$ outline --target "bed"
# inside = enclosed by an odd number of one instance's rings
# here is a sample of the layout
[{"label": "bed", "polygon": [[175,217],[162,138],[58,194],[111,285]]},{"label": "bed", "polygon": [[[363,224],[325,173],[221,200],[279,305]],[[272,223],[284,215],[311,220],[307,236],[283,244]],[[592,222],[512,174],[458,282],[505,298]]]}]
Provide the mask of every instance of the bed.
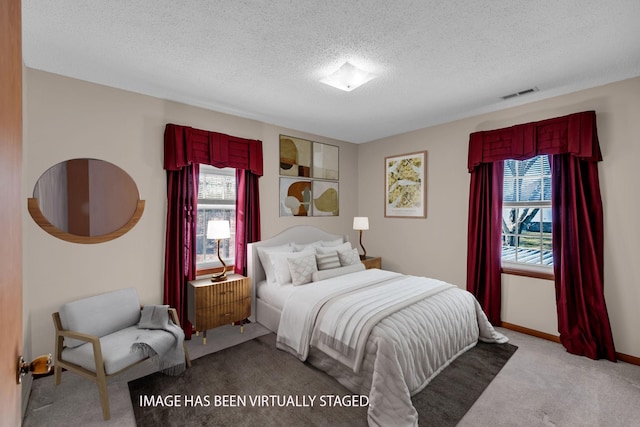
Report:
[{"label": "bed", "polygon": [[248,248],[248,275],[252,281],[252,319],[277,334],[277,346],[330,375],[355,394],[369,396],[368,420],[369,426],[418,426],[418,414],[411,402],[411,396],[419,392],[441,371],[460,355],[474,346],[479,341],[502,343],[508,340],[491,326],[475,298],[467,291],[436,279],[413,276],[377,269],[365,269],[357,258],[357,249],[352,248],[346,236],[332,234],[311,226],[295,226],[269,239],[250,244]]}]

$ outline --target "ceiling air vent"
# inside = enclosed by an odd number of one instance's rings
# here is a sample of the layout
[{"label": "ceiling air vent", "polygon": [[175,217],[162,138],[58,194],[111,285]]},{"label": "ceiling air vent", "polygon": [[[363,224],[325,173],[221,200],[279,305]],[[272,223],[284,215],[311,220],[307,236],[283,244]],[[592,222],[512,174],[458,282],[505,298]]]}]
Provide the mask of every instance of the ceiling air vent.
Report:
[{"label": "ceiling air vent", "polygon": [[513,98],[531,93],[539,91],[538,87],[534,87],[525,90],[506,95],[501,97],[503,100],[507,100]]}]

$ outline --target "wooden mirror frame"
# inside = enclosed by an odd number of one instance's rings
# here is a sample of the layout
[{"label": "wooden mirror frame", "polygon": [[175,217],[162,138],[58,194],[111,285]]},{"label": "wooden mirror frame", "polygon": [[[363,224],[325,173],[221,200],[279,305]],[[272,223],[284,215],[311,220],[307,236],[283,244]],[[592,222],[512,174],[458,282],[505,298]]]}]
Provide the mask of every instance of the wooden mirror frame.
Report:
[{"label": "wooden mirror frame", "polygon": [[43,230],[53,236],[65,241],[74,243],[89,244],[100,243],[113,240],[125,234],[135,226],[143,214],[145,204],[145,200],[138,200],[135,211],[129,221],[119,229],[104,235],[96,236],[84,236],[72,234],[62,230],[52,224],[44,215],[41,210],[37,198],[28,198],[28,210],[32,218]]}]

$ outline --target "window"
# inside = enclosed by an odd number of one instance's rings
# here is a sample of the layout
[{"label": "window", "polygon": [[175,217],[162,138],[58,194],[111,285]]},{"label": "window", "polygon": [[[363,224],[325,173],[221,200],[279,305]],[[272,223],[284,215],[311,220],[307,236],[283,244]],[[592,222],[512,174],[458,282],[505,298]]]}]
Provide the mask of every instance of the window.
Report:
[{"label": "window", "polygon": [[220,240],[220,254],[226,265],[234,265],[235,253],[235,222],[236,200],[236,188],[235,169],[225,168],[221,169],[206,165],[200,165],[198,195],[198,200],[196,234],[196,261],[197,271],[221,266],[217,254],[217,241],[205,238],[208,220],[221,219],[230,221],[231,239]]},{"label": "window", "polygon": [[505,160],[504,165],[502,228],[502,267],[512,267],[516,268],[529,267],[544,267],[544,271],[549,271],[553,265],[552,240],[551,226],[552,222],[551,195],[551,170],[548,155],[543,155],[524,160]]}]

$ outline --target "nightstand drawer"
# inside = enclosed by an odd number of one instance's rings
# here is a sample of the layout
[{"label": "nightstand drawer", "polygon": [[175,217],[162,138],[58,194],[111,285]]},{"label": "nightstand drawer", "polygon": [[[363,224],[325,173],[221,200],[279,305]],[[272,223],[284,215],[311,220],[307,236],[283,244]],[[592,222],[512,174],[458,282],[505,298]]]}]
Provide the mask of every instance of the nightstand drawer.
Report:
[{"label": "nightstand drawer", "polygon": [[250,280],[240,280],[221,283],[210,286],[196,288],[195,293],[196,293],[197,309],[211,307],[223,304],[227,304],[250,296]]},{"label": "nightstand drawer", "polygon": [[195,310],[197,322],[195,326],[197,330],[205,330],[243,320],[251,315],[250,302],[250,296],[233,302]]},{"label": "nightstand drawer", "polygon": [[195,327],[196,331],[204,331],[206,339],[206,330],[244,320],[251,315],[251,280],[246,277],[231,273],[225,281],[213,282],[208,278],[189,282],[188,293],[188,319]]}]

